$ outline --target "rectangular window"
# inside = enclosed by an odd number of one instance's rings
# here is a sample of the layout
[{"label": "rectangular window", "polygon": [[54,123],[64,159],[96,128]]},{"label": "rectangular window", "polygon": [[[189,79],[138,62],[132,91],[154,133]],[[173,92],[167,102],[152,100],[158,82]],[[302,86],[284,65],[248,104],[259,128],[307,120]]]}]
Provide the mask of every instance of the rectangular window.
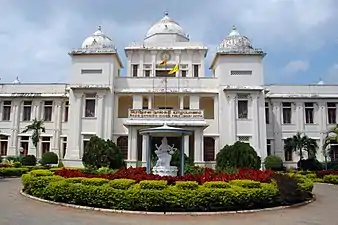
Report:
[{"label": "rectangular window", "polygon": [[235,71],[230,71],[230,74],[234,76],[248,75],[252,75],[252,71],[246,70],[233,70]]},{"label": "rectangular window", "polygon": [[50,139],[52,138],[48,137],[42,137],[41,142],[41,151],[42,155],[45,153],[50,151]]},{"label": "rectangular window", "polygon": [[43,112],[44,117],[44,121],[52,121],[52,117],[53,105],[53,101],[45,101],[44,104],[44,114]]},{"label": "rectangular window", "polygon": [[283,102],[282,105],[282,110],[283,124],[291,124],[292,116],[292,109],[291,105],[292,106],[290,102]]},{"label": "rectangular window", "polygon": [[11,110],[11,106],[12,102],[10,101],[4,101],[3,104],[2,119],[4,121],[10,121]]},{"label": "rectangular window", "polygon": [[20,146],[19,151],[20,155],[26,155],[28,154],[29,142],[29,136],[21,136],[20,139]]},{"label": "rectangular window", "polygon": [[195,77],[199,77],[199,65],[193,65],[193,76]]},{"label": "rectangular window", "polygon": [[63,137],[62,140],[62,158],[64,158],[66,153],[67,145],[67,137]]},{"label": "rectangular window", "polygon": [[150,72],[152,71],[148,70],[145,70],[145,75],[144,73],[145,77],[150,77]]},{"label": "rectangular window", "polygon": [[81,74],[102,74],[102,69],[82,69],[81,72]]},{"label": "rectangular window", "polygon": [[250,136],[238,136],[238,141],[248,143],[250,142]]},{"label": "rectangular window", "polygon": [[149,104],[148,99],[147,97],[143,97],[142,104],[142,109],[148,109],[148,102]]},{"label": "rectangular window", "polygon": [[137,77],[138,75],[138,66],[139,65],[136,64],[132,65],[132,75],[133,77]]},{"label": "rectangular window", "polygon": [[238,119],[247,119],[248,117],[248,100],[238,100]]},{"label": "rectangular window", "polygon": [[69,112],[69,101],[66,101],[64,107],[64,122],[68,122]]},{"label": "rectangular window", "polygon": [[186,77],[187,75],[187,70],[181,70],[181,77]]},{"label": "rectangular window", "polygon": [[0,137],[0,156],[5,156],[7,155],[8,141],[8,136],[2,135]]},{"label": "rectangular window", "polygon": [[23,121],[29,121],[31,120],[32,102],[33,101],[24,101],[23,106]]},{"label": "rectangular window", "polygon": [[314,103],[305,103],[305,123],[308,124],[313,124],[314,122]]},{"label": "rectangular window", "polygon": [[327,109],[328,123],[331,124],[336,124],[337,120],[336,122],[336,104],[338,103],[327,103]]},{"label": "rectangular window", "polygon": [[271,152],[272,148],[272,141],[269,139],[267,139],[267,156],[270,156],[272,151]]},{"label": "rectangular window", "polygon": [[88,118],[95,117],[96,100],[96,94],[88,94],[86,95],[85,104],[85,117]]},{"label": "rectangular window", "polygon": [[269,103],[267,102],[265,102],[265,112],[266,124],[269,124],[270,122],[270,110]]}]

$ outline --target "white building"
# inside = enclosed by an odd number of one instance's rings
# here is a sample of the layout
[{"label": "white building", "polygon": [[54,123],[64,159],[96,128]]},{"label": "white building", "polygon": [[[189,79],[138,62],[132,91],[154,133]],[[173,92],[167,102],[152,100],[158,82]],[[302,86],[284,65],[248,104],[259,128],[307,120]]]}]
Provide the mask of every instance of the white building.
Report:
[{"label": "white building", "polygon": [[[298,161],[298,156],[283,153],[283,140],[293,135],[298,131],[304,132],[310,137],[316,139],[321,147],[327,130],[337,123],[338,92],[337,86],[320,83],[316,85],[264,85],[263,60],[266,54],[260,49],[253,48],[249,39],[239,34],[235,26],[226,38],[221,41],[211,65],[212,76],[205,75],[205,59],[208,48],[201,43],[192,42],[182,28],[166,14],[163,18],[154,24],[147,32],[143,41],[138,44],[134,43],[124,48],[127,59],[126,76],[121,76],[120,71],[123,66],[112,40],[102,32],[101,27],[84,41],[81,47],[70,52],[72,64],[71,80],[69,84],[22,84],[18,79],[12,84],[1,84],[0,89],[1,108],[0,113],[0,147],[2,155],[35,154],[38,158],[46,151],[56,152],[64,161],[65,165],[79,165],[84,147],[91,136],[95,135],[115,141],[121,148],[128,163],[134,166],[139,162],[145,163],[148,140],[138,134],[139,129],[162,125],[165,119],[168,125],[192,129],[194,134],[183,139],[186,152],[197,164],[213,164],[217,153],[225,144],[232,144],[238,140],[249,142],[263,159],[269,154],[277,154],[291,165]],[[40,145],[37,152],[30,140],[30,134],[21,132],[34,118],[43,119],[46,130],[42,135]],[[179,64],[179,70],[168,78],[164,78],[175,64]],[[168,138],[169,143],[179,147],[180,140],[176,138]],[[158,65],[164,60],[168,61],[166,66]],[[318,158],[323,161],[323,156],[319,150]],[[159,142],[156,138],[152,144]]]}]

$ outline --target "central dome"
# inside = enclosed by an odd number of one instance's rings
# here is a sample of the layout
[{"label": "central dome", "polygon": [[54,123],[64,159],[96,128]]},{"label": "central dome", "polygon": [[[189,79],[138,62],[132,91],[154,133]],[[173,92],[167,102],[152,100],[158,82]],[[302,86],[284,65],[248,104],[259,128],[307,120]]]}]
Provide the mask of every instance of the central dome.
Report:
[{"label": "central dome", "polygon": [[189,36],[185,33],[180,25],[169,17],[168,12],[165,12],[165,13],[164,17],[153,25],[152,26],[147,32],[144,41],[147,42],[188,42],[189,40]]},{"label": "central dome", "polygon": [[90,36],[84,40],[84,41],[82,44],[82,48],[115,48],[115,47],[111,39],[112,38],[110,38],[102,32],[101,26],[98,26],[97,30]]},{"label": "central dome", "polygon": [[233,51],[234,52],[247,52],[253,50],[253,48],[250,40],[246,36],[242,36],[238,31],[235,25],[234,27],[233,25],[232,30],[227,37],[223,40],[219,46],[219,51],[229,52]]}]

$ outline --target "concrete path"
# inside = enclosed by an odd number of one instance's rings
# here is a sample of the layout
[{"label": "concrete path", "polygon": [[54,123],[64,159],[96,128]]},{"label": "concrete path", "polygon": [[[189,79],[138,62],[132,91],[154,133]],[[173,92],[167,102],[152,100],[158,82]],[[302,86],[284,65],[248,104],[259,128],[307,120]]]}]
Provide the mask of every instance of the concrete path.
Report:
[{"label": "concrete path", "polygon": [[0,224],[3,225],[109,225],[131,225],[135,224],[144,225],[173,225],[190,225],[188,224],[201,225],[272,225],[338,225],[337,213],[338,205],[338,186],[331,186],[323,184],[317,184],[314,191],[317,197],[317,201],[308,205],[296,208],[282,210],[262,212],[247,214],[221,215],[217,216],[163,216],[141,215],[127,215],[87,211],[52,205],[25,198],[19,192],[21,185],[20,179],[4,179],[0,181]]}]

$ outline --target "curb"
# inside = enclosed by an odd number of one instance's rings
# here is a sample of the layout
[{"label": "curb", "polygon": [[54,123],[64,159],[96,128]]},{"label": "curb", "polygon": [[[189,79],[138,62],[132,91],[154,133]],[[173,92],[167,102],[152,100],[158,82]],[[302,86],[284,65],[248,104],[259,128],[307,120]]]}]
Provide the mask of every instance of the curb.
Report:
[{"label": "curb", "polygon": [[271,211],[298,207],[306,205],[316,201],[316,197],[313,193],[313,198],[310,200],[292,205],[285,206],[281,206],[269,208],[259,209],[247,210],[231,211],[209,212],[155,212],[139,211],[119,210],[100,208],[84,206],[81,206],[72,204],[56,202],[39,198],[25,193],[21,190],[20,189],[20,194],[30,199],[31,199],[45,203],[67,207],[78,209],[104,212],[113,213],[125,214],[148,215],[180,215],[199,216],[218,215],[251,213],[267,211]]}]

